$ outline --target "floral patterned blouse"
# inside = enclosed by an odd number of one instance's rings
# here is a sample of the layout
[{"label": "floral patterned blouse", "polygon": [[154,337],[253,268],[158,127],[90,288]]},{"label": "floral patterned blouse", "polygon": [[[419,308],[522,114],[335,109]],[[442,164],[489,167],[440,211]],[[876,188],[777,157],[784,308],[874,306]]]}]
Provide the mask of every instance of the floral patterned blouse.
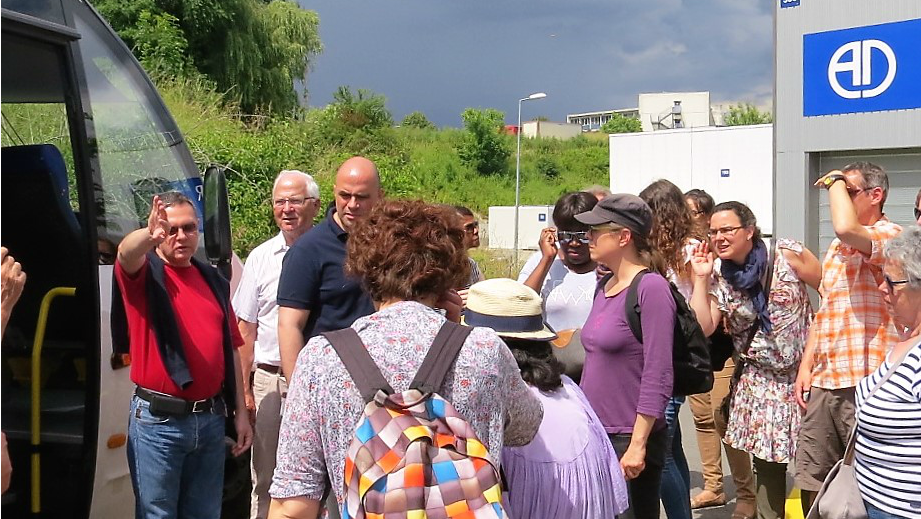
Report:
[{"label": "floral patterned blouse", "polygon": [[[329,477],[338,502],[342,504],[345,455],[365,404],[338,356],[323,335],[311,339],[300,353],[288,392],[278,443],[277,462],[270,494],[274,498],[304,497],[321,500]],[[536,434],[543,417],[542,406],[521,378],[519,369],[509,349],[490,328],[474,328],[461,350],[439,393],[454,405],[459,414],[465,417],[497,465],[504,445],[516,446],[527,444]],[[386,379],[397,392],[407,390],[445,318],[435,310],[415,302],[400,302],[357,320],[353,325]]]},{"label": "floral patterned blouse", "polygon": [[[793,460],[802,413],[795,400],[794,383],[812,319],[813,312],[805,284],[797,275],[781,252],[784,248],[797,253],[803,252],[803,245],[793,240],[779,239],[776,243],[773,284],[768,299],[768,308],[773,330],[769,336],[760,328],[746,354],[742,355],[746,365],[736,390],[724,440],[730,445],[767,461],[782,463]],[[724,316],[737,351],[743,350],[756,316],[752,303],[747,294],[734,289],[720,274],[717,266],[711,293]]]}]

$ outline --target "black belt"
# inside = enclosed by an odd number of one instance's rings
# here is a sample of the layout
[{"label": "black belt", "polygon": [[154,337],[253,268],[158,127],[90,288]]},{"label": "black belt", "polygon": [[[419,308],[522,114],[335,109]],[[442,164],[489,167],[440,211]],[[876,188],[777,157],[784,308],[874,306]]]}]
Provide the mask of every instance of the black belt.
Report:
[{"label": "black belt", "polygon": [[152,414],[172,416],[187,416],[194,413],[211,413],[227,417],[227,408],[223,398],[220,394],[208,399],[193,401],[186,400],[178,397],[150,391],[138,386],[134,393],[141,399],[147,401],[150,405],[149,409]]},{"label": "black belt", "polygon": [[281,370],[280,366],[273,365],[269,364],[259,363],[256,366],[257,369],[273,374],[280,374]]}]

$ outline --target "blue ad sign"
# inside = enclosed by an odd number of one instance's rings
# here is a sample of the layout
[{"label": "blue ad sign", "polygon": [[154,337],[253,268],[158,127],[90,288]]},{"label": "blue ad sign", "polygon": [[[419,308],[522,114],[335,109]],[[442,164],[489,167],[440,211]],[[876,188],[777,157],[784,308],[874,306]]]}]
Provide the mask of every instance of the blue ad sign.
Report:
[{"label": "blue ad sign", "polygon": [[921,19],[878,25],[803,35],[803,116],[812,116],[894,110],[921,108]]},{"label": "blue ad sign", "polygon": [[730,175],[730,170],[728,169],[722,169],[721,168],[720,173],[721,178],[728,178]]},{"label": "blue ad sign", "polygon": [[800,5],[800,0],[780,0],[780,6],[781,8],[785,8],[796,7]]}]

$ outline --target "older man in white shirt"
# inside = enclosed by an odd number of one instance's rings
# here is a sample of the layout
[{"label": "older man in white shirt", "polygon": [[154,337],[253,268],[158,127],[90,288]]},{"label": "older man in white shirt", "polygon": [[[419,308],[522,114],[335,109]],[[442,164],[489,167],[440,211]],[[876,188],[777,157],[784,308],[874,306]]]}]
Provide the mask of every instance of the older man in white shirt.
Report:
[{"label": "older man in white shirt", "polygon": [[274,472],[277,442],[282,414],[282,403],[288,386],[280,368],[280,356],[277,335],[278,308],[277,303],[277,289],[284,255],[292,244],[311,228],[320,205],[318,185],[310,175],[296,170],[284,170],[275,179],[271,201],[275,221],[280,230],[279,234],[256,247],[247,258],[240,283],[232,301],[245,344],[240,348],[245,400],[253,425],[252,472],[253,486],[251,502],[251,519],[264,519],[268,514],[270,499],[268,492]]}]

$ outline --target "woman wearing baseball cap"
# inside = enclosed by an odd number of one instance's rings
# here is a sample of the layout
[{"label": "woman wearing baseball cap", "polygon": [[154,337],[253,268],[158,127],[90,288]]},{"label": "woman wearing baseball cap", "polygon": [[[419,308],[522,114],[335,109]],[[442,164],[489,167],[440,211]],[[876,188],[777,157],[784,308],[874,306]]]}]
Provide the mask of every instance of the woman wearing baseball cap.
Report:
[{"label": "woman wearing baseball cap", "polygon": [[[600,280],[591,311],[582,331],[582,340],[586,353],[581,387],[600,419],[620,460],[628,485],[630,507],[623,516],[641,519],[659,519],[660,485],[667,443],[665,408],[672,394],[673,377],[672,354],[676,306],[667,280],[649,268],[656,263],[655,252],[649,242],[653,219],[652,210],[641,198],[628,194],[613,194],[603,199],[590,211],[575,215],[577,220],[591,227],[589,247],[592,259],[607,266],[612,272]],[[630,330],[626,315],[626,295],[636,275],[642,275],[637,291],[643,342],[639,341]]]},{"label": "woman wearing baseball cap", "polygon": [[544,417],[534,438],[528,446],[503,448],[501,464],[509,484],[506,510],[512,519],[613,519],[627,508],[627,492],[623,474],[616,455],[599,420],[578,385],[562,373],[563,365],[554,357],[550,341],[557,336],[543,321],[541,296],[530,288],[513,280],[499,278],[476,283],[470,289],[463,323],[492,328],[508,346],[518,364],[523,379],[543,405]]}]

